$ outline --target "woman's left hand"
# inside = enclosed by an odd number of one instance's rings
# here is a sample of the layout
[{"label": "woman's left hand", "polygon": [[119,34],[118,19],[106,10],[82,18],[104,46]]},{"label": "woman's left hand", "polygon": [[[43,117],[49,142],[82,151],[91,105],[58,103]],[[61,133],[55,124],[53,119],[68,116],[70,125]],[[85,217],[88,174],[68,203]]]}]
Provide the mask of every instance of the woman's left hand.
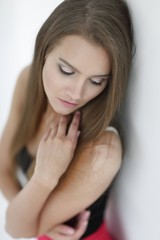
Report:
[{"label": "woman's left hand", "polygon": [[76,228],[73,228],[67,225],[62,224],[55,227],[50,231],[46,234],[49,237],[48,240],[50,239],[59,240],[77,240],[81,239],[82,236],[85,232],[87,227],[90,214],[90,212],[88,211],[83,211],[83,212],[79,214],[78,222]]}]

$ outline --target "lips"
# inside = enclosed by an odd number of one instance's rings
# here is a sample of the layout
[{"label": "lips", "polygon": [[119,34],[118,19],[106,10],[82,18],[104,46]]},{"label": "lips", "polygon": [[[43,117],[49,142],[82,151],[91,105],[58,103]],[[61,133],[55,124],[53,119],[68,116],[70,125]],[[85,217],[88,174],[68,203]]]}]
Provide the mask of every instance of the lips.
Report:
[{"label": "lips", "polygon": [[59,100],[64,106],[69,107],[75,107],[79,104],[77,103],[76,103],[68,101],[58,98]]}]

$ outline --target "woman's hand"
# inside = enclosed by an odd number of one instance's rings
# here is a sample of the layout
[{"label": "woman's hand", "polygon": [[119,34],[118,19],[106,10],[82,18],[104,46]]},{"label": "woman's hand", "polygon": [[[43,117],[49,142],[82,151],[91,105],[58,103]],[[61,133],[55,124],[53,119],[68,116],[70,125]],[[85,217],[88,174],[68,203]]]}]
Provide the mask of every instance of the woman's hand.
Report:
[{"label": "woman's hand", "polygon": [[46,235],[50,238],[47,240],[51,239],[58,240],[77,240],[81,239],[82,236],[85,232],[87,227],[90,214],[90,212],[88,211],[83,211],[79,216],[77,225],[75,229],[67,225],[59,225],[55,227],[49,232]]},{"label": "woman's hand", "polygon": [[55,183],[57,183],[59,179],[68,167],[73,157],[74,153],[76,147],[79,134],[78,130],[80,119],[80,113],[76,112],[70,125],[67,133],[66,134],[67,128],[67,117],[62,115],[58,126],[53,125],[52,129],[48,130],[43,137],[40,142],[37,153],[35,170],[34,173],[34,177],[41,183],[48,188],[52,190],[55,188]]}]

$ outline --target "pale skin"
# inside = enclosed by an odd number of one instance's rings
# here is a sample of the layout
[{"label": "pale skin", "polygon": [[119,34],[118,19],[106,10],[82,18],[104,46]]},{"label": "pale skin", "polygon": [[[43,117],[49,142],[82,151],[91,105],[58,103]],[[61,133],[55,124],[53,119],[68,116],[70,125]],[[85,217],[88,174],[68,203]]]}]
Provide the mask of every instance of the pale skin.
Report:
[{"label": "pale skin", "polygon": [[[19,117],[21,113],[21,108],[23,107],[24,99],[28,77],[28,73],[29,67],[25,68],[20,75],[16,85],[14,94],[10,113],[9,118],[4,131],[1,138],[0,147],[0,186],[3,193],[8,201],[11,202],[12,200],[17,194],[20,190],[19,185],[15,179],[12,173],[12,168],[13,168],[11,159],[9,155],[9,145],[17,125]],[[84,233],[87,227],[89,217],[90,213],[88,211],[84,211],[80,213],[78,223],[76,228],[72,228],[64,224],[60,224],[54,227],[49,231],[44,235],[46,235],[54,239],[69,240],[78,240]]]},{"label": "pale skin", "polygon": [[[11,138],[18,123],[18,118],[21,113],[21,109],[23,106],[24,99],[23,99],[26,88],[26,84],[28,76],[28,68],[25,68],[20,75],[16,85],[9,118],[2,136],[1,138],[0,149],[0,165],[1,163],[0,172],[0,178],[1,189],[6,198],[9,202],[15,197],[20,190],[19,186],[12,173],[12,162],[9,156],[9,145]],[[69,240],[75,240],[80,239],[80,238],[83,234],[85,231],[87,226],[90,213],[87,211],[83,211],[79,216],[79,220],[76,228],[74,229],[66,225],[62,224],[60,224],[54,227],[48,232],[44,235],[46,235],[54,239]],[[3,161],[4,158],[7,161]]]},{"label": "pale skin", "polygon": [[[91,143],[75,159],[74,152],[77,146],[78,135],[80,134],[78,129],[80,118],[79,108],[100,94],[107,84],[107,76],[110,71],[110,62],[109,57],[104,49],[90,42],[79,36],[70,36],[60,43],[50,54],[46,56],[46,61],[43,70],[43,76],[44,88],[49,101],[48,111],[42,122],[38,134],[27,146],[31,153],[36,156],[36,164],[34,173],[25,188],[23,188],[20,192],[16,181],[11,174],[12,164],[9,154],[10,141],[18,124],[18,115],[25,99],[25,84],[27,77],[18,81],[10,114],[6,127],[2,136],[0,153],[1,175],[2,182],[1,187],[3,192],[10,202],[7,212],[6,227],[7,231],[14,237],[32,237],[44,234],[48,234],[55,239],[74,240],[79,239],[86,229],[89,214],[83,211],[97,199],[108,187],[120,168],[122,155],[121,141],[118,135],[112,132],[105,131],[101,138],[95,142],[94,147]],[[80,213],[82,212],[79,225],[72,236],[62,234],[63,222]],[[67,133],[66,130],[67,117],[71,112],[75,112],[74,117]],[[26,69],[23,74],[28,74]],[[49,122],[44,119],[51,119]],[[22,81],[23,83],[23,92],[22,89]]]}]

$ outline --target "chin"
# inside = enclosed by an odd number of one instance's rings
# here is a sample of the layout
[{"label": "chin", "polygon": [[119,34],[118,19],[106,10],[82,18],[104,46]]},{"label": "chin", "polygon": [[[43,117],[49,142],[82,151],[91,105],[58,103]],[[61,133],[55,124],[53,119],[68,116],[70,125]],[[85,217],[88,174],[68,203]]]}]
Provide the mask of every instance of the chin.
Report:
[{"label": "chin", "polygon": [[63,115],[67,115],[71,114],[77,110],[78,109],[69,109],[65,108],[53,107],[54,111],[58,114]]}]

